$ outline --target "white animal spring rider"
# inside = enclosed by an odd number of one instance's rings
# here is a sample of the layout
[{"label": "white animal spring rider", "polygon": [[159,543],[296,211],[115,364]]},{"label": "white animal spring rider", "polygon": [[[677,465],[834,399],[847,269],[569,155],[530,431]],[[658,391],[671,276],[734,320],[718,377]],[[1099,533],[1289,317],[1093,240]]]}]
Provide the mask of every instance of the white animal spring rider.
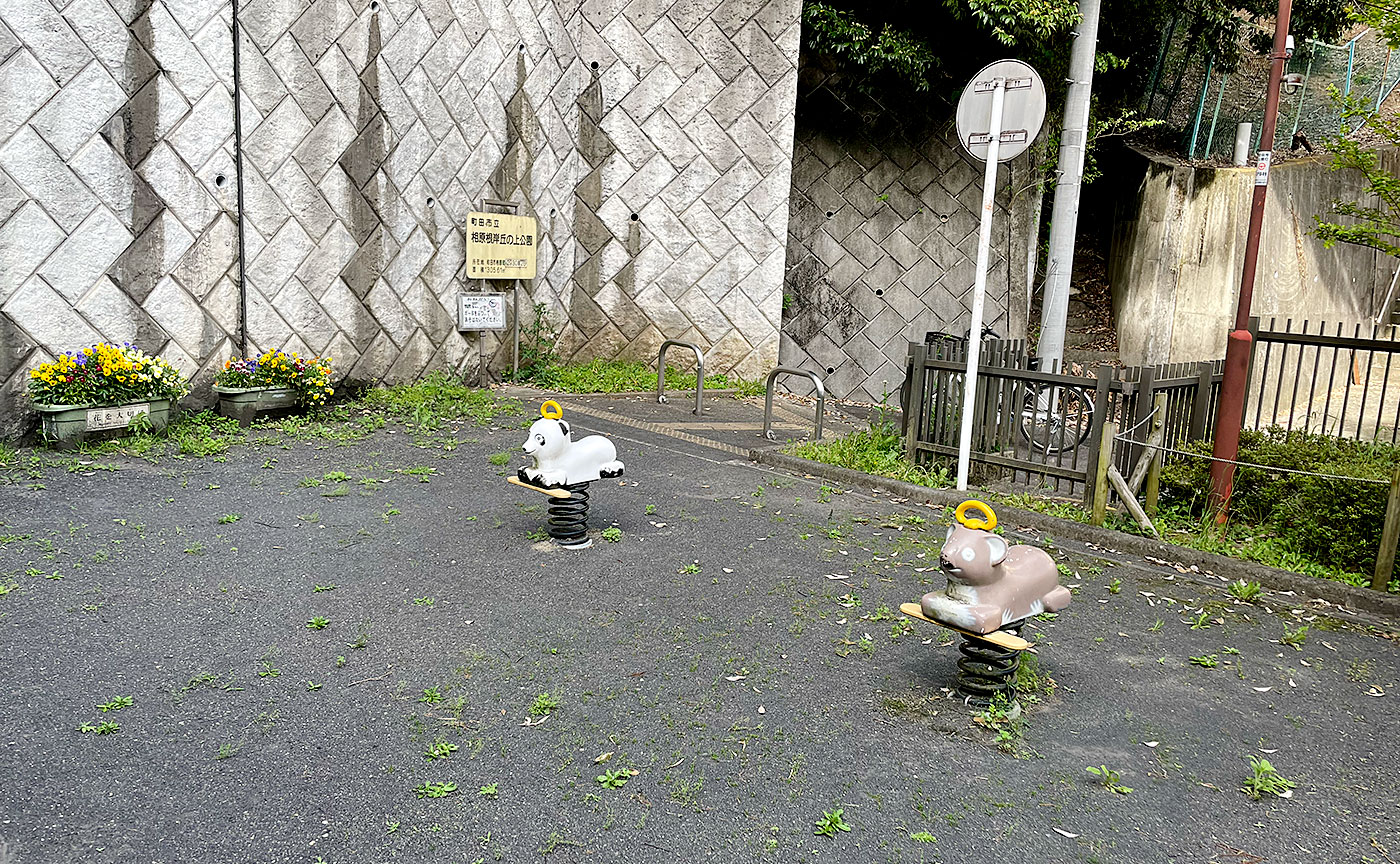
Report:
[{"label": "white animal spring rider", "polygon": [[600,479],[620,477],[624,471],[624,464],[618,460],[613,442],[594,434],[574,442],[569,424],[563,420],[563,408],[553,399],[540,405],[541,418],[531,425],[528,436],[521,449],[532,458],[533,466],[521,468],[508,482],[543,494],[549,497],[547,531],[560,547],[572,549],[584,549],[592,545],[587,526],[589,483]]}]

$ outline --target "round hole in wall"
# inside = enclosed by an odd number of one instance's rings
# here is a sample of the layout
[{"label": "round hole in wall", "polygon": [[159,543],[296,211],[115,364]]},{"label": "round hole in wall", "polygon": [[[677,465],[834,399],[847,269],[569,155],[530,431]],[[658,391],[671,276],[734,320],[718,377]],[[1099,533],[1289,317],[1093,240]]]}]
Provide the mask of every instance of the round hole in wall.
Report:
[{"label": "round hole in wall", "polygon": [[826,213],[826,217],[831,219],[834,215],[834,211],[827,211]]},{"label": "round hole in wall", "polygon": [[830,375],[834,374],[835,370],[834,367],[827,367],[826,370],[826,374]]},{"label": "round hole in wall", "polygon": [[549,216],[553,216],[557,213],[555,208],[551,208],[549,212]]},{"label": "round hole in wall", "polygon": [[598,61],[592,61],[590,64],[590,68],[595,70],[599,68],[599,64]]},{"label": "round hole in wall", "polygon": [[639,214],[633,212],[630,216],[631,221],[635,222],[639,220]]},{"label": "round hole in wall", "polygon": [[525,50],[525,46],[523,43],[518,46],[518,50],[522,52]]},{"label": "round hole in wall", "polygon": [[214,182],[216,187],[221,188],[225,185],[226,181],[226,176],[221,173],[214,178]]},{"label": "round hole in wall", "polygon": [[435,204],[435,200],[432,196],[428,197],[426,202],[428,207],[433,207]]},{"label": "round hole in wall", "polygon": [[876,289],[874,293],[878,296],[883,296],[883,289]]},{"label": "round hole in wall", "polygon": [[377,0],[372,0],[369,7],[372,12],[375,12],[379,10],[380,4]]}]

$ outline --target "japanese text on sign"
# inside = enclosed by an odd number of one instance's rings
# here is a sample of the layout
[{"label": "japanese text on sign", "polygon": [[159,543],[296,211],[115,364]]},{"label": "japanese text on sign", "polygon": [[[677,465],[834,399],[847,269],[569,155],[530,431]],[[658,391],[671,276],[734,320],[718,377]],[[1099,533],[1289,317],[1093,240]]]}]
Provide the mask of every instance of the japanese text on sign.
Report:
[{"label": "japanese text on sign", "polygon": [[503,330],[506,326],[506,316],[504,295],[499,293],[472,293],[458,295],[458,313],[457,330],[464,331]]},{"label": "japanese text on sign", "polygon": [[475,279],[534,279],[536,275],[537,257],[537,223],[535,218],[502,214],[474,212],[468,214],[466,239],[467,277]]}]

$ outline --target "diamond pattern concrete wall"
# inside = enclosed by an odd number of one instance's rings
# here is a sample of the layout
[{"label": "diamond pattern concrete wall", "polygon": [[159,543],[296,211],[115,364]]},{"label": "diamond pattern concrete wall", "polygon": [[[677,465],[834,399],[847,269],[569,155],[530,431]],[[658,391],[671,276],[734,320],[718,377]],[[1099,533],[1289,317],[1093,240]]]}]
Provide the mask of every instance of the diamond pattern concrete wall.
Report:
[{"label": "diamond pattern concrete wall", "polygon": [[[928,330],[942,330],[960,335],[968,331],[984,168],[958,148],[951,111],[933,113],[906,105],[886,106],[869,97],[852,96],[821,64],[804,55],[800,81],[785,281],[786,303],[781,346],[782,363],[822,373],[828,390],[839,397],[875,402],[900,388],[909,341],[921,341]],[[1025,156],[1003,167],[993,223],[993,242],[985,321],[1005,336],[1024,336],[1026,323],[1026,256],[1031,204]]]},{"label": "diamond pattern concrete wall", "polygon": [[230,7],[222,0],[187,0],[177,3],[95,0],[8,0],[0,6],[0,435],[20,431],[28,369],[56,353],[103,339],[135,344],[208,381],[208,370],[231,351],[230,335],[238,329],[235,275]]},{"label": "diamond pattern concrete wall", "polygon": [[508,339],[457,334],[451,312],[465,279],[462,217],[485,197],[516,199],[541,220],[540,275],[529,292],[564,325],[560,346],[566,357],[650,356],[663,338],[689,338],[707,349],[709,366],[757,375],[776,361],[797,71],[799,0],[588,0],[578,7],[546,0],[245,0],[239,4],[244,208],[237,209],[233,97],[232,3],[222,0],[8,0],[0,9],[0,435],[21,429],[26,370],[58,352],[100,339],[130,341],[170,359],[197,379],[196,401],[240,337],[237,228],[243,218],[249,349],[279,348],[334,356],[339,373],[364,381],[408,380],[435,369],[475,370],[483,346],[494,369],[507,363]]}]

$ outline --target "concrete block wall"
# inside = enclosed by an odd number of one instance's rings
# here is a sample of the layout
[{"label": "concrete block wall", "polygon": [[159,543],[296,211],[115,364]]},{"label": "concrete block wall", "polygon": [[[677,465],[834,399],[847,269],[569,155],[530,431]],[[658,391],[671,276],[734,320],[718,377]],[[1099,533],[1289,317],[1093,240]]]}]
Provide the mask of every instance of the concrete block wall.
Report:
[{"label": "concrete block wall", "polygon": [[[849,90],[820,60],[803,54],[799,88],[785,286],[785,311],[781,347],[782,363],[818,372],[830,392],[841,398],[879,403],[887,391],[896,395],[903,380],[908,341],[922,341],[927,330],[964,334],[969,326],[984,166],[968,157],[957,144],[951,109],[928,97],[928,105],[887,105]],[[992,256],[987,285],[985,322],[1008,338],[1025,336],[1027,312],[1027,244],[1031,242],[1032,194],[1027,156],[1002,166],[993,224]]]},{"label": "concrete block wall", "polygon": [[[409,380],[434,369],[476,369],[480,344],[497,370],[508,362],[508,339],[457,334],[453,322],[454,296],[466,289],[462,217],[485,197],[514,199],[541,221],[540,269],[529,298],[551,307],[565,357],[650,356],[665,337],[697,341],[714,369],[757,376],[777,360],[799,40],[799,0],[588,1],[579,6],[546,0],[247,0],[239,3],[240,140],[234,134],[234,51],[231,0],[9,0],[0,7],[0,435],[26,427],[24,389],[28,369],[62,351],[103,339],[132,342],[195,375],[199,402],[216,367],[239,349],[238,225],[243,219],[248,346],[332,355],[339,374],[367,381]],[[236,195],[241,148],[243,203]]]}]

